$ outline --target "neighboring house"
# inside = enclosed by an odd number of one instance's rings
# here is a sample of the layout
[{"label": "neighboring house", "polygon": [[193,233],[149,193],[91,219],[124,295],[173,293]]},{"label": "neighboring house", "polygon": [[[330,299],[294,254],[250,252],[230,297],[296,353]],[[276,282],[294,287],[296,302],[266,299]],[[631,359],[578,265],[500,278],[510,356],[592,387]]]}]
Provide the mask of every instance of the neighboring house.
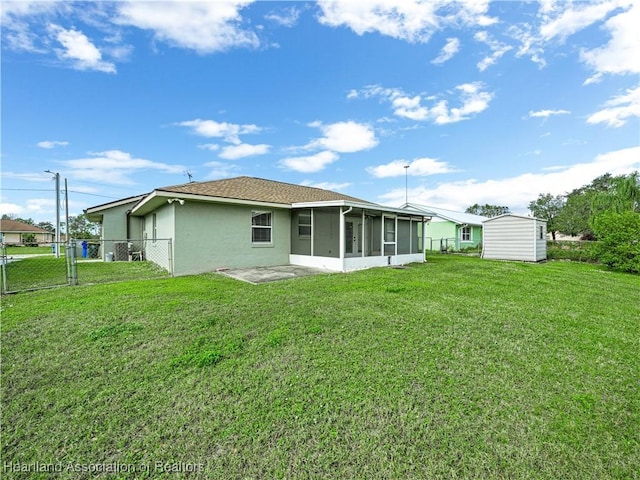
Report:
[{"label": "neighboring house", "polygon": [[546,246],[547,224],[546,220],[510,214],[506,214],[488,219],[483,224],[483,245],[482,258],[508,260],[515,260],[536,262],[546,260],[547,256]]},{"label": "neighboring house", "polygon": [[407,203],[404,207],[419,211],[432,218],[426,226],[425,241],[425,249],[437,251],[451,249],[457,251],[473,247],[477,247],[482,241],[482,222],[488,219],[487,217],[440,208],[411,203]]},{"label": "neighboring house", "polygon": [[160,188],[144,196],[130,198],[85,209],[88,220],[101,222],[103,240],[142,240],[141,249],[147,252],[144,258],[154,258],[148,250],[155,248],[158,239],[171,239],[171,258],[173,272],[178,275],[206,272],[218,269],[294,264],[338,271],[349,271],[376,266],[395,265],[424,261],[421,233],[425,216],[419,211],[387,207],[328,190],[249,177],[238,177],[208,182],[195,182]]},{"label": "neighboring house", "polygon": [[49,244],[54,241],[54,233],[33,225],[14,220],[6,219],[0,219],[0,233],[3,242],[7,245],[20,245],[36,243],[41,244]]}]

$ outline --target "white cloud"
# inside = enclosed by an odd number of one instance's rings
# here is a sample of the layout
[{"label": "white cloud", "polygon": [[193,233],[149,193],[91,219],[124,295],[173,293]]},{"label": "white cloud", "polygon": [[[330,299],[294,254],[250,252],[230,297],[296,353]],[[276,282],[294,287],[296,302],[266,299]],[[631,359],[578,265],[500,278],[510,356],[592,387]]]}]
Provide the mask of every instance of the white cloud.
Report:
[{"label": "white cloud", "polygon": [[557,16],[551,16],[543,15],[543,22],[540,28],[540,33],[543,39],[547,41],[557,37],[563,40],[583,29],[603,19],[612,11],[621,6],[621,2],[617,0],[595,3],[583,2],[567,3],[567,8]]},{"label": "white cloud", "polygon": [[[458,171],[446,162],[435,159],[425,157],[423,158],[418,158],[412,161],[400,160],[395,160],[387,164],[370,167],[366,169],[370,174],[378,178],[396,177],[408,175],[413,176],[426,176],[453,172]],[[408,169],[404,168],[408,165]]]},{"label": "white cloud", "polygon": [[68,169],[65,174],[74,179],[81,180],[88,180],[117,185],[130,185],[135,184],[135,177],[140,171],[153,170],[171,174],[182,174],[186,167],[180,165],[171,165],[132,157],[130,153],[115,150],[100,152],[89,152],[90,157],[63,161],[60,163]]},{"label": "white cloud", "polygon": [[447,92],[448,96],[455,92],[459,96],[458,101],[463,104],[458,107],[449,107],[448,100],[439,100],[431,107],[423,105],[423,101],[435,101],[438,97],[424,97],[420,95],[410,96],[400,89],[392,88],[385,88],[378,85],[372,85],[365,87],[359,91],[353,90],[348,93],[347,97],[351,99],[360,98],[369,98],[377,96],[389,102],[393,108],[393,113],[397,116],[417,121],[429,121],[439,125],[466,120],[488,108],[489,104],[493,97],[493,93],[485,91],[485,85],[481,82],[475,82],[457,85],[452,92]]},{"label": "white cloud", "polygon": [[16,204],[10,203],[6,203],[2,202],[4,203],[0,203],[0,215],[16,215],[21,216],[24,210],[24,206]]},{"label": "white cloud", "polygon": [[489,66],[493,65],[506,53],[514,47],[511,46],[496,40],[486,31],[479,31],[474,36],[474,40],[484,43],[488,45],[492,52],[491,55],[487,56],[477,64],[478,69],[482,71],[486,70]]},{"label": "white cloud", "polygon": [[439,2],[416,0],[372,0],[364,1],[342,0],[320,0],[318,4],[321,10],[320,23],[333,27],[346,26],[359,35],[373,32],[410,42],[427,42],[434,32],[448,25],[455,26],[473,26],[494,24],[496,20],[487,16],[489,0],[482,0],[458,2]]},{"label": "white cloud", "polygon": [[278,24],[282,26],[290,28],[296,25],[298,21],[300,13],[299,9],[295,7],[291,7],[286,9],[280,13],[272,12],[266,15],[265,18]]},{"label": "white cloud", "polygon": [[237,165],[213,161],[214,162],[209,162],[203,165],[210,168],[210,170],[205,179],[210,180],[222,178],[227,178],[238,174],[239,168]]},{"label": "white cloud", "polygon": [[224,122],[217,122],[213,120],[208,120],[194,119],[196,120],[185,121],[177,123],[176,125],[188,127],[192,128],[195,134],[206,137],[215,137],[222,138],[229,143],[240,144],[239,134],[253,134],[261,132],[262,128],[252,124],[236,124]]},{"label": "white cloud", "polygon": [[63,49],[55,48],[54,50],[59,59],[64,62],[69,62],[72,68],[79,70],[94,70],[109,73],[116,73],[116,69],[114,64],[102,60],[102,53],[83,33],[73,29],[67,30],[55,24],[49,24],[49,31],[64,48]]},{"label": "white cloud", "polygon": [[327,190],[338,191],[342,191],[351,186],[353,184],[349,182],[337,183],[339,182],[314,182],[310,180],[305,180],[300,183],[300,185],[318,188]]},{"label": "white cloud", "polygon": [[[408,196],[410,202],[433,205],[463,212],[467,207],[476,203],[506,205],[515,213],[528,213],[528,202],[536,199],[539,193],[549,193],[559,196],[589,183],[602,174],[622,175],[640,169],[640,146],[599,154],[592,162],[580,163],[569,166],[560,166],[551,170],[546,169],[541,173],[527,173],[513,177],[480,181],[473,179],[463,181],[441,183],[434,187],[421,186],[409,189]],[[402,205],[405,200],[405,188],[397,188],[381,196],[381,201],[389,205]]]},{"label": "white cloud", "polygon": [[41,148],[50,149],[54,148],[58,146],[65,146],[69,145],[69,142],[65,141],[42,141],[37,143],[37,146]]},{"label": "white cloud", "polygon": [[436,64],[441,64],[447,61],[453,57],[459,50],[460,46],[460,42],[458,38],[452,37],[454,38],[448,38],[446,43],[442,49],[440,53],[431,63]]},{"label": "white cloud", "polygon": [[585,85],[599,80],[602,74],[640,74],[640,28],[640,4],[634,1],[630,9],[611,18],[605,24],[605,28],[611,32],[611,38],[607,44],[601,47],[590,50],[581,50],[580,59],[595,70],[596,74],[585,82]]},{"label": "white cloud", "polygon": [[242,27],[242,17],[239,11],[254,0],[227,0],[211,2],[156,2],[128,1],[119,4],[119,16],[114,20],[118,23],[152,31],[157,39],[178,47],[192,49],[203,54],[221,52],[236,47],[246,47],[255,48],[259,46],[260,42],[255,32]]},{"label": "white cloud", "polygon": [[554,115],[570,114],[572,112],[565,110],[551,110],[547,109],[545,110],[533,111],[529,111],[528,116],[531,118],[547,118]]},{"label": "white cloud", "polygon": [[319,171],[323,169],[330,164],[336,161],[339,157],[335,152],[329,151],[322,151],[313,155],[287,158],[281,160],[280,164],[287,169],[305,173],[311,173]]},{"label": "white cloud", "polygon": [[222,150],[218,157],[228,160],[234,160],[251,156],[263,155],[269,152],[271,146],[267,144],[260,144],[254,145],[241,143],[243,144],[225,146]]},{"label": "white cloud", "polygon": [[619,127],[625,124],[630,117],[640,117],[640,86],[627,90],[626,94],[620,95],[606,102],[603,109],[590,115],[587,119],[587,123],[591,124],[604,123],[611,127]]},{"label": "white cloud", "polygon": [[483,91],[484,85],[480,82],[474,82],[460,85],[455,88],[461,92],[462,106],[458,107],[449,108],[446,101],[441,101],[430,109],[430,116],[436,124],[442,125],[443,124],[453,123],[468,119],[472,116],[481,112],[488,108],[489,104],[493,97],[493,93]]},{"label": "white cloud", "polygon": [[308,149],[321,148],[335,152],[346,153],[356,152],[370,149],[378,145],[378,140],[373,129],[369,125],[357,123],[352,121],[345,121],[326,125],[319,122],[313,122],[308,126],[320,128],[324,136],[314,140],[305,147]]},{"label": "white cloud", "polygon": [[6,202],[4,203],[0,203],[0,215],[12,215],[22,216],[26,218],[29,218],[35,215],[47,214],[55,212],[55,200],[53,199],[32,198],[26,200],[26,203],[20,205]]},{"label": "white cloud", "polygon": [[220,149],[220,145],[216,144],[208,143],[206,144],[204,144],[198,145],[198,148],[211,151],[217,151]]}]

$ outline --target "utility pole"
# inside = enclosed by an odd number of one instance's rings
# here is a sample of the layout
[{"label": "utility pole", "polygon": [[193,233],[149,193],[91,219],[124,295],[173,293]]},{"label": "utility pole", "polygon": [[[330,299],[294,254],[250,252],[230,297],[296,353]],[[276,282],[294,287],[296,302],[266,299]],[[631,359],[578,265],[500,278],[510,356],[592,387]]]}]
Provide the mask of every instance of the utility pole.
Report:
[{"label": "utility pole", "polygon": [[45,173],[49,173],[55,175],[56,187],[56,221],[55,244],[55,254],[56,258],[60,258],[60,174],[46,169]]},{"label": "utility pole", "polygon": [[68,193],[67,178],[64,179],[65,193],[65,243],[69,245],[69,212]]},{"label": "utility pole", "polygon": [[408,205],[408,170],[410,166],[411,165],[406,165],[404,166],[405,172],[405,205]]}]

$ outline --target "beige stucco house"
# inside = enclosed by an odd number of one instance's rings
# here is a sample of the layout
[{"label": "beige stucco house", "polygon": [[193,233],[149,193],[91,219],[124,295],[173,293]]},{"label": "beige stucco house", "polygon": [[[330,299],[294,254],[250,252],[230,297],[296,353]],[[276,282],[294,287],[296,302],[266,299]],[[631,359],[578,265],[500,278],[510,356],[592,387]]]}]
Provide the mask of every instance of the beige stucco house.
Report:
[{"label": "beige stucco house", "polygon": [[23,245],[28,243],[49,244],[54,240],[54,233],[33,225],[14,220],[6,219],[0,219],[0,234],[3,242],[7,245]]},{"label": "beige stucco house", "polygon": [[334,271],[349,271],[376,266],[395,265],[424,261],[423,247],[424,215],[419,211],[387,207],[329,190],[244,176],[207,182],[195,182],[155,189],[151,193],[89,208],[84,211],[90,220],[102,223],[102,236],[105,241],[127,241],[146,252],[145,258],[160,258],[151,251],[166,246],[158,239],[171,239],[170,265],[161,265],[179,275],[205,272],[223,268],[236,268],[293,264],[321,268]]}]

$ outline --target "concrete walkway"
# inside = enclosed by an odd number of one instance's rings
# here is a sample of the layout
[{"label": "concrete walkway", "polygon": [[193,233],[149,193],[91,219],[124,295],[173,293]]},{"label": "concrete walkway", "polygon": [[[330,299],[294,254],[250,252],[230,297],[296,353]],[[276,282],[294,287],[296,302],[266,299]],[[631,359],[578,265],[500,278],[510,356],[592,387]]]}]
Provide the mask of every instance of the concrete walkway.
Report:
[{"label": "concrete walkway", "polygon": [[308,267],[292,265],[282,265],[284,266],[259,267],[223,270],[218,272],[225,276],[256,285],[258,284],[313,275],[336,273],[325,270]]}]

